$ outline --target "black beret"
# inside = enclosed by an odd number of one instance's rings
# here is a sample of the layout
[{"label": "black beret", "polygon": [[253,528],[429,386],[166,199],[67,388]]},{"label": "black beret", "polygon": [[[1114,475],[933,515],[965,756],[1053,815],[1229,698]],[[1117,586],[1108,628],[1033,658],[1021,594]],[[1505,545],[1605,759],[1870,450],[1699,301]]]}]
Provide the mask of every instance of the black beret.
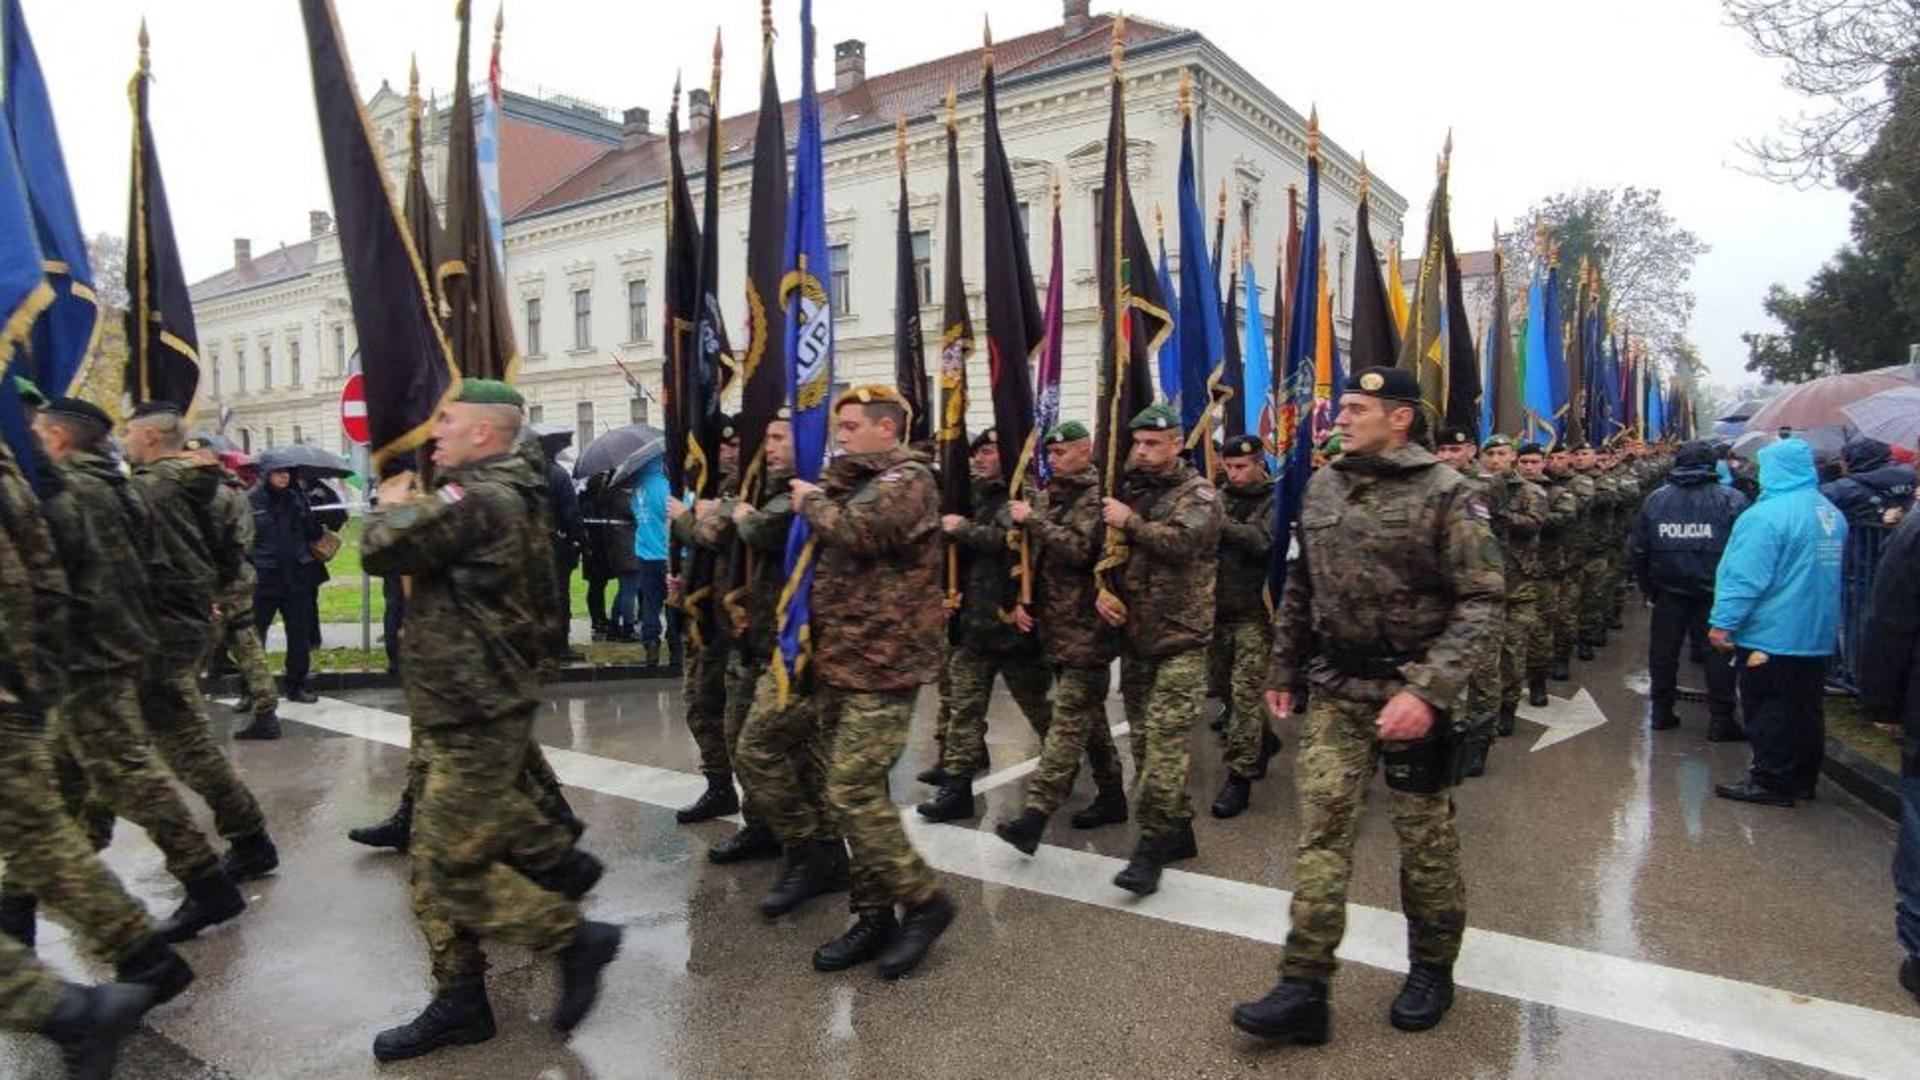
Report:
[{"label": "black beret", "polygon": [[1519,443],[1516,448],[1516,456],[1536,455],[1540,455],[1545,452],[1543,447],[1538,443],[1532,441]]},{"label": "black beret", "polygon": [[739,436],[740,425],[738,415],[723,415],[720,430],[720,438],[723,442],[736,440]]},{"label": "black beret", "polygon": [[176,416],[181,415],[183,411],[181,407],[171,402],[158,400],[152,400],[138,404],[131,415],[131,419],[140,419],[152,416],[172,415]]},{"label": "black beret", "polygon": [[1264,454],[1265,447],[1260,437],[1249,435],[1242,435],[1226,440],[1221,452],[1222,456],[1236,458]]},{"label": "black beret", "polygon": [[1456,445],[1475,446],[1474,441],[1469,432],[1462,428],[1452,426],[1441,429],[1438,435],[1437,444],[1442,446]]},{"label": "black beret", "polygon": [[987,446],[998,446],[997,430],[991,427],[982,431],[973,438],[970,445],[970,452],[976,452]]},{"label": "black beret", "polygon": [[1345,388],[1345,392],[1365,394],[1379,399],[1416,404],[1421,401],[1420,387],[1413,374],[1393,367],[1375,366],[1354,371]]},{"label": "black beret", "polygon": [[107,413],[92,403],[83,399],[71,397],[59,397],[49,401],[41,408],[42,412],[63,415],[98,424],[103,430],[112,428],[112,420]]}]

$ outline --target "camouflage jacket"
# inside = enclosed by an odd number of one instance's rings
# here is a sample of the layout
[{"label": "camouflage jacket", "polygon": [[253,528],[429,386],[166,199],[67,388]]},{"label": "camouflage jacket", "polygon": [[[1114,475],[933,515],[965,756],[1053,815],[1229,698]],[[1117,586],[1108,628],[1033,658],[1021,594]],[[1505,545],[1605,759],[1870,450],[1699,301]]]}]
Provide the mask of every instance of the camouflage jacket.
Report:
[{"label": "camouflage jacket", "polygon": [[[721,654],[733,644],[735,631],[733,614],[724,603],[724,598],[735,586],[734,554],[731,543],[704,542],[699,535],[700,520],[690,507],[688,512],[670,518],[668,532],[670,544],[685,555],[681,567],[683,600],[692,589],[697,571],[706,575],[708,592],[700,604],[712,617],[711,635],[703,644],[709,654]],[[716,499],[730,499],[737,495],[737,483],[731,471],[722,474]],[[707,633],[709,628],[703,624],[700,632]],[[690,636],[694,628],[690,622],[688,626]]]},{"label": "camouflage jacket", "polygon": [[776,642],[777,603],[786,581],[784,558],[793,515],[789,481],[792,474],[782,472],[765,478],[763,503],[738,524],[732,516],[740,501],[735,495],[721,499],[712,512],[700,518],[695,527],[695,542],[725,553],[719,567],[725,572],[717,578],[727,586],[720,617],[734,647],[754,663],[768,663]]},{"label": "camouflage jacket", "polygon": [[801,513],[811,525],[816,543],[816,562],[810,600],[813,665],[818,679],[832,688],[860,692],[908,690],[936,680],[945,646],[944,557],[940,536],[937,484],[923,457],[904,447],[876,454],[844,455],[834,460],[823,478],[822,492],[805,500]]},{"label": "camouflage jacket", "polygon": [[1224,623],[1268,622],[1271,616],[1265,597],[1269,555],[1273,537],[1275,480],[1264,478],[1249,486],[1222,486],[1224,517],[1220,535],[1216,593],[1217,622]]},{"label": "camouflage jacket", "polygon": [[1609,545],[1614,529],[1615,508],[1618,501],[1618,491],[1602,472],[1596,469],[1584,472],[1576,471],[1575,490],[1583,494],[1584,528],[1581,534],[1581,551],[1590,555],[1603,553]]},{"label": "camouflage jacket", "polygon": [[1537,580],[1545,574],[1540,538],[1549,513],[1547,494],[1543,489],[1526,481],[1515,471],[1489,475],[1488,493],[1493,529],[1502,546],[1508,590],[1511,595],[1525,580]]},{"label": "camouflage jacket", "polygon": [[168,457],[136,469],[133,480],[145,503],[153,540],[148,575],[150,611],[161,650],[169,656],[197,655],[211,633],[212,609],[221,590],[237,579],[244,553],[216,526],[214,504],[223,473],[218,465],[201,465],[182,457]]},{"label": "camouflage jacket", "polygon": [[1121,497],[1135,512],[1123,529],[1130,552],[1120,574],[1120,595],[1128,610],[1124,633],[1128,654],[1143,658],[1162,658],[1208,647],[1215,620],[1216,575],[1223,515],[1219,490],[1183,462],[1171,471],[1157,474],[1130,468],[1125,478]]},{"label": "camouflage jacket", "polygon": [[411,575],[412,581],[402,642],[402,671],[413,722],[427,727],[481,723],[534,706],[539,668],[550,647],[551,579],[529,571],[554,566],[544,516],[532,511],[545,503],[545,478],[519,455],[503,454],[442,472],[437,491],[371,510],[362,544],[362,562],[367,573]]},{"label": "camouflage jacket", "polygon": [[1019,598],[1017,533],[1010,518],[1008,485],[997,479],[972,482],[970,520],[949,538],[964,553],[963,597],[959,614],[961,641],[972,650],[998,655],[1038,650],[1036,642],[1011,621],[1012,610]]},{"label": "camouflage jacket", "polygon": [[[20,639],[23,652],[19,687],[24,703],[38,712],[58,702],[65,684],[65,658],[70,644],[68,614],[71,603],[68,581],[40,503],[11,454],[0,447],[0,529],[9,534],[15,555],[23,568],[30,599],[28,618],[7,621],[5,637]],[[42,458],[43,484],[57,493],[60,477],[51,463]],[[20,628],[31,628],[30,633],[22,633]]]},{"label": "camouflage jacket", "polygon": [[222,531],[224,537],[237,544],[243,554],[235,580],[223,590],[220,602],[224,614],[250,609],[257,576],[251,557],[255,536],[254,510],[246,488],[236,477],[229,474],[223,476],[214,503],[215,527]]},{"label": "camouflage jacket", "polygon": [[[30,685],[33,681],[34,649],[27,634],[0,634],[0,717],[16,715],[24,711],[39,711],[39,704]],[[29,626],[34,619],[35,598],[29,579],[29,573],[21,559],[10,531],[0,528],[0,622],[9,627]]]},{"label": "camouflage jacket", "polygon": [[72,595],[67,663],[72,672],[99,672],[125,669],[142,663],[157,645],[147,606],[147,562],[139,538],[148,535],[143,506],[124,475],[111,463],[95,454],[75,453],[59,466],[62,493],[44,503],[45,515],[65,568]]},{"label": "camouflage jacket", "polygon": [[[1288,690],[1304,682],[1348,701],[1381,702],[1405,688],[1441,712],[1453,709],[1476,658],[1496,641],[1503,625],[1505,594],[1501,555],[1489,527],[1491,512],[1465,480],[1422,447],[1410,444],[1381,454],[1344,456],[1312,476],[1301,508],[1301,554],[1291,567],[1277,621],[1269,687]],[[1362,662],[1398,668],[1399,679],[1352,674]]]},{"label": "camouflage jacket", "polygon": [[1543,525],[1540,545],[1545,569],[1550,573],[1565,571],[1572,563],[1576,550],[1580,511],[1579,502],[1570,473],[1557,475],[1547,472],[1541,485],[1548,496],[1547,512]]},{"label": "camouflage jacket", "polygon": [[1118,652],[1118,633],[1096,614],[1094,569],[1103,548],[1104,529],[1098,471],[1091,467],[1079,473],[1054,475],[1044,507],[1037,504],[1026,525],[1036,577],[1032,613],[1045,658],[1050,666],[1083,668],[1106,666]]}]

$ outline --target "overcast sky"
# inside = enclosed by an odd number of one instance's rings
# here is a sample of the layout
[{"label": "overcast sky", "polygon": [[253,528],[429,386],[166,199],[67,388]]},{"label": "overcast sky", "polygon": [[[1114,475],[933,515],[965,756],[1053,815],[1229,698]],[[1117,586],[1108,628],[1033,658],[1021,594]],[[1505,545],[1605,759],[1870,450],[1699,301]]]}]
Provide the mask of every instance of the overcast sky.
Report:
[{"label": "overcast sky", "polygon": [[[1496,219],[1506,225],[1548,192],[1629,184],[1661,188],[1674,215],[1712,246],[1694,275],[1699,302],[1693,334],[1718,380],[1745,381],[1740,333],[1767,325],[1759,300],[1773,281],[1798,287],[1846,238],[1848,198],[1834,191],[1797,191],[1744,174],[1738,140],[1763,133],[1807,104],[1780,87],[1778,66],[1754,56],[1713,0],[1618,0],[1606,5],[1525,2],[1248,4],[1245,0],[1144,0],[1129,13],[1200,30],[1297,108],[1317,103],[1325,130],[1409,199],[1409,238],[1419,230],[1434,158],[1449,126],[1454,131],[1453,226],[1462,250],[1484,247]],[[153,107],[159,150],[190,279],[230,266],[233,237],[251,237],[255,254],[306,237],[307,210],[329,206],[296,0],[22,0],[48,77],[86,231],[125,231],[129,125],[126,92],[142,13],[153,37]],[[717,16],[728,44],[722,107],[729,115],[750,106],[756,89],[758,0],[681,3],[664,0],[543,0],[508,5],[503,68],[511,85],[565,92],[615,109],[644,104],[663,117],[677,67],[704,86]],[[881,72],[969,47],[979,41],[979,11],[1004,38],[1059,23],[1059,0],[985,0],[973,4],[816,0],[821,84],[832,84],[832,43],[854,36],[866,41],[868,71]],[[404,90],[409,54],[418,52],[424,85],[445,93],[453,77],[453,0],[337,0],[357,78],[368,95],[385,79]],[[791,95],[798,87],[798,0],[776,0],[781,84]],[[493,0],[479,0],[475,72],[482,73]]]}]

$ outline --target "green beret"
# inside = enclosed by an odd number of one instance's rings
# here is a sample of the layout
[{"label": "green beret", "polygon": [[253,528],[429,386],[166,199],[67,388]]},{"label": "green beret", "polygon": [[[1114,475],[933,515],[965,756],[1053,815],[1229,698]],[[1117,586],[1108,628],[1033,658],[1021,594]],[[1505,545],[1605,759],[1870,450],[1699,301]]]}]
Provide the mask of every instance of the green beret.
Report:
[{"label": "green beret", "polygon": [[498,380],[470,378],[462,379],[457,399],[459,403],[489,405],[504,405],[519,408],[525,405],[523,396],[508,383]]},{"label": "green beret", "polygon": [[98,425],[103,431],[112,428],[112,421],[106,412],[93,403],[74,397],[53,398],[40,408],[42,412],[70,417]]},{"label": "green beret", "polygon": [[971,441],[969,449],[970,453],[977,452],[984,447],[997,447],[998,443],[996,428],[989,427],[976,435]]},{"label": "green beret", "polygon": [[13,380],[18,395],[25,404],[31,407],[43,407],[48,401],[46,396],[36,383],[24,376],[16,375]]},{"label": "green beret", "polygon": [[1242,435],[1227,439],[1221,450],[1222,457],[1236,458],[1263,455],[1265,450],[1264,444],[1258,436]]},{"label": "green beret", "polygon": [[1384,400],[1417,404],[1422,400],[1417,378],[1411,373],[1394,367],[1376,366],[1359,369],[1353,373],[1345,388],[1345,392],[1363,394]]},{"label": "green beret", "polygon": [[1133,417],[1129,425],[1130,430],[1179,431],[1181,427],[1179,417],[1170,405],[1163,403],[1156,403],[1146,407]]},{"label": "green beret", "polygon": [[1319,451],[1330,456],[1340,455],[1343,451],[1343,445],[1342,436],[1337,432],[1324,439],[1318,447]]},{"label": "green beret", "polygon": [[1046,433],[1043,441],[1048,445],[1062,443],[1082,441],[1090,438],[1090,432],[1082,422],[1075,420],[1067,420],[1056,425]]},{"label": "green beret", "polygon": [[1495,434],[1488,437],[1481,445],[1482,451],[1496,446],[1511,447],[1515,445],[1514,440],[1504,435]]}]

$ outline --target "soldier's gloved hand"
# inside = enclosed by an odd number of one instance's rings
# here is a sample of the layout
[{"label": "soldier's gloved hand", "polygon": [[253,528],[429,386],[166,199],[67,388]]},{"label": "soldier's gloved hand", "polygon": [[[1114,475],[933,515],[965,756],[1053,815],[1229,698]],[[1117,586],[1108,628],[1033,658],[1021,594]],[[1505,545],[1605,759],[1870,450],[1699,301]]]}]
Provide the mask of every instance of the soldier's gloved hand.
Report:
[{"label": "soldier's gloved hand", "polygon": [[1134,516],[1134,510],[1121,500],[1106,496],[1102,501],[1103,505],[1102,514],[1104,522],[1108,525],[1116,528],[1121,527]]},{"label": "soldier's gloved hand", "polygon": [[1270,714],[1277,720],[1285,720],[1291,715],[1293,707],[1293,693],[1289,690],[1269,689],[1264,692],[1264,699]]},{"label": "soldier's gloved hand", "polygon": [[1008,505],[1008,510],[1013,523],[1023,525],[1028,521],[1031,515],[1031,506],[1024,500],[1011,500]]},{"label": "soldier's gloved hand", "polygon": [[967,522],[966,516],[955,514],[942,514],[941,519],[941,526],[944,533],[948,535],[952,535],[960,531]]},{"label": "soldier's gloved hand", "polygon": [[1388,742],[1412,742],[1425,738],[1433,728],[1434,716],[1432,709],[1426,702],[1410,691],[1403,690],[1395,694],[1381,710],[1376,723],[1379,739]]}]

